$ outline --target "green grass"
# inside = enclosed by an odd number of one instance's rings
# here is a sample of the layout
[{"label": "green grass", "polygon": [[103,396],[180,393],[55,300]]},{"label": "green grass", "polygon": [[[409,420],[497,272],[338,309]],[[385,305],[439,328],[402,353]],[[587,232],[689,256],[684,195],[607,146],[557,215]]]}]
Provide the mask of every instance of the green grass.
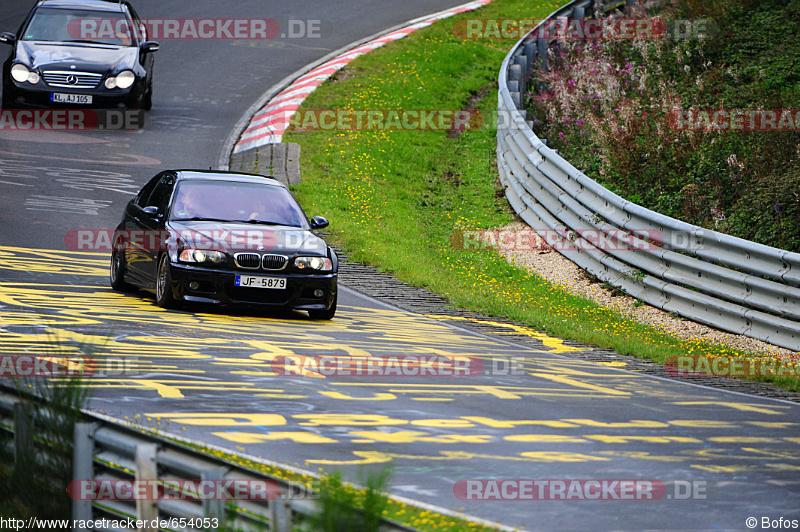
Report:
[{"label": "green grass", "polygon": [[[499,227],[514,219],[498,183],[495,162],[495,131],[483,127],[450,139],[445,131],[291,131],[285,140],[301,143],[303,182],[294,190],[310,214],[322,214],[330,218],[333,242],[350,253],[351,260],[369,263],[407,282],[447,296],[454,305],[492,315],[507,317],[561,337],[660,362],[679,355],[741,356],[747,353],[724,346],[696,340],[686,341],[625,318],[616,311],[596,305],[513,266],[494,251],[458,250],[450,242],[454,230]],[[480,90],[489,91],[476,107],[486,116],[497,106],[496,78],[501,61],[510,48],[511,41],[464,41],[453,36],[451,18],[356,60],[347,67],[347,75],[340,75],[315,91],[303,105],[304,109],[461,109]],[[497,0],[479,12],[481,17],[542,17],[553,11],[553,4]],[[795,377],[765,378],[778,385],[800,391],[800,380]]]},{"label": "green grass", "polygon": [[[455,230],[500,227],[514,218],[497,179],[495,130],[479,127],[454,138],[445,131],[393,131],[357,130],[289,131],[285,141],[302,144],[302,182],[294,190],[310,215],[325,215],[331,221],[332,241],[350,254],[350,260],[372,264],[406,282],[445,295],[454,305],[490,315],[507,317],[557,336],[659,362],[681,355],[734,356],[765,356],[695,339],[685,340],[625,318],[619,313],[572,294],[514,266],[494,251],[459,250],[450,243]],[[340,74],[314,91],[301,109],[463,109],[483,90],[487,95],[475,106],[486,116],[496,109],[498,68],[513,42],[457,39],[452,30],[454,18],[450,18],[355,60]],[[459,17],[543,17],[553,11],[555,3],[496,0],[479,12]],[[800,390],[798,377],[766,377],[760,378],[794,391]]]}]

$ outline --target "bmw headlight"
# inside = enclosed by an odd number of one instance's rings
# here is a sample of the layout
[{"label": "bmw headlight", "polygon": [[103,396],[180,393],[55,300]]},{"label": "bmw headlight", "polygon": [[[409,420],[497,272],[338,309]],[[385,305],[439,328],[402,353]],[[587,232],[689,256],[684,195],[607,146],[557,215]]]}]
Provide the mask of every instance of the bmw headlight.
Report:
[{"label": "bmw headlight", "polygon": [[204,263],[209,262],[215,264],[220,264],[226,262],[227,258],[223,252],[217,251],[190,249],[185,249],[180,252],[179,259],[182,262],[187,262]]},{"label": "bmw headlight", "polygon": [[122,89],[126,89],[133,85],[136,78],[134,73],[130,70],[126,70],[119,73],[118,75],[107,78],[105,82],[105,87],[109,89],[118,88]]},{"label": "bmw headlight", "polygon": [[20,83],[27,82],[34,84],[39,81],[39,76],[37,73],[30,71],[24,64],[18,63],[11,67],[10,71],[12,78],[16,81]]},{"label": "bmw headlight", "polygon": [[294,264],[296,268],[303,270],[329,271],[333,269],[332,261],[328,258],[315,256],[313,257],[297,257]]}]

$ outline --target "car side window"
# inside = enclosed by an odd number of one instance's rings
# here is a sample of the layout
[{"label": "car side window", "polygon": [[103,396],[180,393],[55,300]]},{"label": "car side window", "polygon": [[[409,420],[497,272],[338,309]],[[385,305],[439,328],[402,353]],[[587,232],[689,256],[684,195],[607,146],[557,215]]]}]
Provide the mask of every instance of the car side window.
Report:
[{"label": "car side window", "polygon": [[147,202],[152,194],[153,190],[159,182],[163,176],[163,174],[158,174],[149,181],[140,191],[136,198],[135,204],[143,208],[149,205]]},{"label": "car side window", "polygon": [[164,174],[153,190],[145,206],[156,206],[162,214],[165,212],[172,194],[175,183],[175,176],[171,174]]}]

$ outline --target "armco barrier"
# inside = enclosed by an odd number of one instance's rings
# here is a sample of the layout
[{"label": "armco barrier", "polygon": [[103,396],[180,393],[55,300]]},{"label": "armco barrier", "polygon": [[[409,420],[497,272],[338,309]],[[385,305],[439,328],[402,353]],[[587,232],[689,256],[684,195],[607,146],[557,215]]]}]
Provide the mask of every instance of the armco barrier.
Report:
[{"label": "armco barrier", "polygon": [[[497,153],[499,174],[508,199],[517,214],[540,234],[559,232],[576,245],[560,252],[597,278],[623,288],[629,294],[659,308],[726,331],[745,335],[796,351],[800,349],[800,254],[777,249],[688,224],[636,205],[607,190],[575,168],[537,137],[525,119],[523,106],[528,67],[546,68],[548,43],[542,39],[528,40],[526,35],[515,45],[502,63],[499,78]],[[631,246],[594,246],[582,237],[590,230],[609,237],[622,231],[630,235]],[[580,0],[566,5],[548,17],[582,18],[592,14],[592,1]]]},{"label": "armco barrier", "polygon": [[[127,519],[166,522],[168,526],[143,530],[170,530],[175,531],[231,529],[231,530],[285,532],[296,530],[303,519],[320,511],[315,495],[305,486],[249,469],[148,432],[114,423],[96,414],[84,413],[81,420],[75,424],[73,455],[73,479],[102,481],[106,487],[120,481],[130,483],[135,480],[153,482],[204,481],[209,485],[226,481],[268,483],[274,496],[271,500],[239,500],[225,501],[215,497],[201,498],[191,497],[192,491],[172,491],[171,496],[153,500],[143,497],[138,500],[83,500],[79,497],[73,497],[71,518],[80,522],[110,523]],[[21,461],[25,446],[30,446],[33,432],[31,424],[46,422],[32,405],[22,403],[17,395],[0,387],[0,430],[14,437],[5,439],[9,448],[3,451],[13,456],[15,464]],[[380,529],[385,532],[413,532],[417,530],[383,518]],[[197,523],[217,519],[218,526],[187,526],[190,521]],[[41,461],[48,461],[48,449],[36,458]],[[94,527],[92,531],[116,529]],[[73,528],[74,532],[83,532],[89,529]],[[32,398],[33,406],[39,401]]]}]

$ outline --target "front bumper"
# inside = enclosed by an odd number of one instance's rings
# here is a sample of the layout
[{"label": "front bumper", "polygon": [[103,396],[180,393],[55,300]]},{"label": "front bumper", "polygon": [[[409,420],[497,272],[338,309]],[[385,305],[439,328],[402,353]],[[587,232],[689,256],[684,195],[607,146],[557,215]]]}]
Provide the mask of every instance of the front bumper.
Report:
[{"label": "front bumper", "polygon": [[[5,73],[9,80],[2,89],[11,96],[12,103],[19,107],[46,108],[92,109],[135,108],[141,101],[144,94],[145,84],[144,79],[138,79],[129,89],[107,89],[102,86],[91,89],[73,89],[48,86],[42,81],[34,85],[26,82],[20,83],[10,79],[10,74]],[[52,93],[61,93],[79,95],[91,95],[93,100],[91,104],[59,103],[50,101]]]},{"label": "front bumper", "polygon": [[[234,285],[235,275],[254,275],[253,272],[244,271],[240,272],[193,266],[180,263],[171,263],[171,271],[173,295],[176,299],[192,303],[206,303],[230,306],[255,306],[301,310],[328,310],[336,299],[338,273],[300,274],[285,272],[258,272],[259,276],[287,278],[286,289],[274,289],[239,287]],[[321,297],[314,297],[313,292],[317,289],[322,289],[325,294]],[[189,287],[190,283],[197,283],[197,288],[193,289]]]}]

